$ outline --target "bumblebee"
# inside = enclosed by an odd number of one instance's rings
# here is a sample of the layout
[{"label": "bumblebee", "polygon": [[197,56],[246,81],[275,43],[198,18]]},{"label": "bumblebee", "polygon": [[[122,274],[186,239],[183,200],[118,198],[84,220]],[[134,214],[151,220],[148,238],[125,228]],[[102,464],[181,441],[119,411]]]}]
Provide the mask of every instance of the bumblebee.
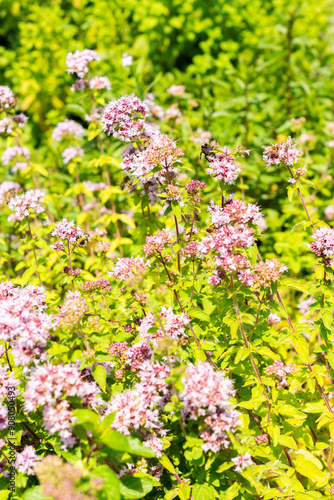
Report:
[{"label": "bumblebee", "polygon": [[143,149],[147,149],[151,142],[151,139],[149,137],[145,137],[142,139],[142,143]]},{"label": "bumblebee", "polygon": [[216,229],[214,224],[210,225],[206,230],[206,232],[210,234],[214,234],[215,233],[215,229]]},{"label": "bumblebee", "polygon": [[5,200],[8,206],[9,201],[17,195],[17,193],[16,189],[10,189],[5,195]]},{"label": "bumblebee", "polygon": [[82,234],[84,235],[77,235],[76,238],[76,244],[81,247],[83,247],[87,246],[91,239],[89,235],[86,233]]},{"label": "bumblebee", "polygon": [[210,161],[216,157],[216,153],[213,152],[214,147],[209,144],[209,143],[205,143],[201,145],[201,148],[200,158],[201,160],[203,154],[205,158],[208,162]]}]

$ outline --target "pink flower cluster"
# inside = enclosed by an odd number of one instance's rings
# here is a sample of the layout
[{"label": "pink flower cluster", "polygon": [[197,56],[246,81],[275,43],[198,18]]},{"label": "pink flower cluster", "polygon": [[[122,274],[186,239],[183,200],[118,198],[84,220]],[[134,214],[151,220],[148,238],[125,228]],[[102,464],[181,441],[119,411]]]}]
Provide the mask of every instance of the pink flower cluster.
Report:
[{"label": "pink flower cluster", "polygon": [[69,73],[75,73],[79,78],[83,78],[89,72],[88,66],[93,60],[98,61],[99,57],[96,51],[88,49],[85,49],[81,51],[78,50],[73,53],[68,53],[66,59],[66,65]]},{"label": "pink flower cluster", "polygon": [[[209,162],[209,170],[213,176],[219,180],[219,181],[223,181],[228,184],[233,184],[237,178],[242,168],[237,164],[233,155],[235,152],[234,150],[230,150],[226,147],[224,147],[221,153],[217,153],[214,157],[210,157]],[[240,148],[237,151],[240,153],[245,153],[249,154],[249,151],[241,151]]]},{"label": "pink flower cluster", "polygon": [[10,282],[1,284],[0,289],[0,340],[10,343],[16,364],[26,366],[32,361],[36,364],[46,360],[45,348],[49,337],[49,331],[53,326],[53,318],[44,312],[46,291],[41,287],[27,286],[22,288],[16,287]]},{"label": "pink flower cluster", "polygon": [[82,148],[72,146],[67,148],[62,152],[63,163],[66,165],[67,164],[75,158],[84,155],[84,152]]},{"label": "pink flower cluster", "polygon": [[96,281],[87,281],[80,285],[81,290],[85,292],[100,291],[104,291],[109,292],[112,290],[112,286],[111,286],[109,281],[107,280],[100,279]]},{"label": "pink flower cluster", "polygon": [[30,157],[30,153],[29,149],[24,146],[14,146],[5,150],[2,155],[1,160],[4,165],[8,166],[12,160],[18,156],[23,156],[28,161]]},{"label": "pink flower cluster", "polygon": [[296,147],[297,141],[292,139],[289,137],[287,141],[273,145],[264,148],[263,160],[265,161],[267,166],[275,164],[279,165],[280,163],[284,163],[289,166],[297,162],[301,153]]},{"label": "pink flower cluster", "polygon": [[64,447],[71,446],[76,442],[72,435],[71,428],[74,420],[71,415],[71,408],[68,402],[63,398],[75,396],[81,399],[83,404],[92,408],[102,405],[102,400],[100,396],[100,390],[95,382],[85,381],[82,374],[77,367],[69,364],[61,365],[56,365],[46,364],[36,368],[32,373],[28,380],[24,396],[24,406],[26,411],[30,413],[38,409],[39,405],[44,407],[43,416],[45,428],[51,432],[58,432],[62,440]]},{"label": "pink flower cluster", "polygon": [[90,89],[103,90],[101,89],[111,90],[111,84],[107,76],[95,76],[89,80],[89,85]]},{"label": "pink flower cluster", "polygon": [[310,246],[311,251],[316,255],[323,260],[326,266],[329,266],[333,265],[333,261],[332,257],[334,253],[334,229],[327,227],[321,227],[316,230],[313,236],[313,240],[314,240]]},{"label": "pink flower cluster", "polygon": [[78,139],[82,137],[84,134],[84,128],[78,123],[72,120],[67,119],[63,121],[58,123],[54,129],[52,133],[52,138],[57,141],[60,142],[64,136],[71,135]]},{"label": "pink flower cluster", "polygon": [[173,241],[173,237],[171,233],[167,229],[163,229],[163,230],[159,232],[154,235],[146,237],[146,243],[143,247],[144,252],[146,257],[147,257],[155,253],[161,253],[167,244],[171,243]]},{"label": "pink flower cluster", "polygon": [[140,137],[144,129],[145,122],[145,118],[149,113],[148,106],[137,97],[132,95],[133,96],[127,96],[111,101],[106,107],[102,119],[103,129],[108,135],[112,134],[115,137],[125,141],[130,141]]},{"label": "pink flower cluster", "polygon": [[12,90],[7,86],[0,86],[0,108],[5,109],[7,109],[13,106],[16,102],[16,98]]},{"label": "pink flower cluster", "polygon": [[116,263],[113,269],[109,274],[113,275],[115,278],[121,280],[119,281],[124,281],[134,277],[136,275],[141,274],[145,272],[147,268],[147,266],[144,261],[144,258],[136,257],[132,257],[130,258],[119,258]]},{"label": "pink flower cluster", "polygon": [[270,313],[267,320],[268,320],[268,325],[271,326],[275,325],[281,321],[281,318],[275,313]]},{"label": "pink flower cluster", "polygon": [[206,186],[206,184],[195,179],[194,179],[189,182],[189,183],[185,185],[185,190],[190,194],[197,195],[200,189],[204,189]]},{"label": "pink flower cluster", "polygon": [[185,92],[185,86],[183,85],[172,85],[171,87],[167,89],[167,93],[168,93],[171,95],[181,97]]},{"label": "pink flower cluster", "polygon": [[[8,387],[18,386],[21,382],[15,378],[11,372],[8,373],[6,369],[2,366],[0,366],[0,399],[3,401],[7,398],[8,394]],[[6,418],[6,416],[4,411],[3,414],[3,418]]]},{"label": "pink flower cluster", "polygon": [[18,472],[29,475],[34,475],[36,471],[34,471],[36,464],[43,458],[36,454],[34,447],[30,445],[24,448],[22,452],[17,454],[15,466],[17,468]]},{"label": "pink flower cluster", "polygon": [[197,420],[202,417],[207,427],[200,435],[204,441],[202,448],[205,451],[211,450],[216,454],[220,449],[228,447],[229,441],[227,432],[233,432],[239,423],[239,413],[233,409],[229,400],[234,394],[233,383],[230,379],[226,378],[223,372],[215,372],[212,367],[208,362],[198,363],[198,366],[191,365],[187,367],[186,374],[182,379],[185,388],[179,398],[183,404],[182,417],[185,421],[186,419]]},{"label": "pink flower cluster", "polygon": [[[78,236],[82,236],[84,233],[80,226],[75,225],[75,221],[69,221],[64,217],[63,220],[57,223],[56,226],[51,233],[51,236],[55,236],[61,240],[65,240],[71,243],[75,243]],[[52,245],[51,248],[55,248]]]},{"label": "pink flower cluster", "polygon": [[105,189],[107,186],[104,182],[99,182],[95,183],[90,181],[84,181],[83,183],[84,187],[92,192],[97,192],[97,191]]},{"label": "pink flower cluster", "polygon": [[218,228],[224,225],[233,224],[244,225],[250,223],[257,224],[262,216],[259,208],[256,204],[246,203],[241,200],[232,200],[226,204],[223,208],[217,205],[215,205],[213,201],[210,202],[210,206],[208,209],[211,215],[212,223]]},{"label": "pink flower cluster", "polygon": [[275,375],[276,377],[280,379],[278,384],[281,389],[283,386],[287,386],[289,385],[287,379],[286,381],[286,376],[297,371],[297,369],[296,365],[289,365],[291,366],[285,365],[282,361],[278,360],[275,360],[273,364],[265,369],[266,373],[269,374]]},{"label": "pink flower cluster", "polygon": [[13,132],[14,126],[12,120],[8,117],[6,117],[1,120],[0,121],[0,133],[10,134]]},{"label": "pink flower cluster", "polygon": [[233,458],[232,457],[232,462],[236,465],[235,470],[237,472],[242,472],[242,469],[244,469],[249,466],[253,465],[254,461],[253,463],[251,456],[247,451],[244,455],[238,455],[237,457]]},{"label": "pink flower cluster", "polygon": [[13,222],[17,221],[21,221],[32,213],[41,214],[45,209],[40,205],[43,201],[45,194],[44,192],[38,189],[34,189],[26,192],[22,194],[11,198],[8,202],[8,206],[14,213],[8,217],[8,221]]},{"label": "pink flower cluster", "polygon": [[287,266],[283,265],[276,259],[266,259],[266,262],[261,262],[255,265],[252,269],[253,273],[254,282],[257,286],[266,288],[270,287],[271,283],[278,281],[282,273],[288,270]]}]

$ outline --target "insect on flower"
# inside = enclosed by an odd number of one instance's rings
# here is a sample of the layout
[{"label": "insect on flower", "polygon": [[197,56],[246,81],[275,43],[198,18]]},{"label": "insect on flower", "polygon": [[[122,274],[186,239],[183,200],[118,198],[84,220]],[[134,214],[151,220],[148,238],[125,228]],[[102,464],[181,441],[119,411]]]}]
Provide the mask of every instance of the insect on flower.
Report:
[{"label": "insect on flower", "polygon": [[200,158],[201,160],[203,154],[205,158],[208,162],[216,157],[216,153],[213,152],[214,148],[214,146],[212,146],[208,143],[205,143],[201,145],[201,148]]},{"label": "insect on flower", "polygon": [[89,235],[86,233],[82,234],[84,235],[77,235],[76,238],[76,244],[81,247],[83,247],[87,246],[91,239],[90,235]]}]

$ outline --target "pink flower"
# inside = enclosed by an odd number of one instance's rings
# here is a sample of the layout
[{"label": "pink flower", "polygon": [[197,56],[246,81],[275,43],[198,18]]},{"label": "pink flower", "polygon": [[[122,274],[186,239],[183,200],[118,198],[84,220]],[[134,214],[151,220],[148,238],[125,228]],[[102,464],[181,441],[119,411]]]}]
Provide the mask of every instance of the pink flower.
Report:
[{"label": "pink flower", "polygon": [[277,282],[279,279],[282,273],[288,270],[287,266],[283,265],[276,259],[266,259],[266,262],[261,262],[252,267],[252,273],[254,278],[254,282],[260,287],[269,288],[272,282]]},{"label": "pink flower", "polygon": [[76,73],[79,78],[84,78],[85,74],[87,74],[89,70],[88,67],[89,63],[93,61],[99,61],[99,57],[96,51],[88,49],[85,49],[81,51],[78,50],[73,53],[68,53],[66,59],[66,65],[69,73]]},{"label": "pink flower", "polygon": [[45,429],[52,434],[58,433],[59,437],[61,438],[62,444],[61,448],[65,449],[73,447],[77,441],[76,437],[73,434],[73,425],[76,419],[72,414],[69,403],[65,400],[63,400],[54,407],[52,406],[45,406],[43,412],[43,421]]},{"label": "pink flower", "polygon": [[99,182],[95,183],[90,181],[84,181],[83,183],[84,187],[92,192],[97,192],[97,191],[105,189],[107,186],[104,182]]},{"label": "pink flower", "polygon": [[110,274],[121,281],[124,281],[135,276],[135,275],[142,274],[147,269],[147,265],[145,263],[143,258],[137,257],[132,257],[130,258],[119,258],[116,263],[113,269]]},{"label": "pink flower", "polygon": [[125,141],[130,141],[135,139],[141,135],[144,129],[145,117],[150,113],[147,105],[135,96],[126,96],[110,102],[106,107],[102,119],[103,130],[109,135],[111,134],[115,137]]},{"label": "pink flower", "polygon": [[107,76],[95,76],[89,80],[89,87],[92,89],[103,90],[101,89],[111,90],[111,84]]},{"label": "pink flower", "polygon": [[168,93],[174,96],[178,96],[180,97],[184,95],[185,91],[185,86],[183,85],[172,85],[171,87],[167,89],[167,93]]},{"label": "pink flower", "polygon": [[181,337],[185,338],[189,337],[185,333],[185,326],[191,321],[189,317],[184,313],[178,315],[173,313],[172,307],[167,308],[166,306],[162,306],[161,311],[160,318],[165,320],[163,325],[163,329],[166,335],[171,338],[176,339],[176,340]]},{"label": "pink flower", "polygon": [[12,160],[18,156],[23,156],[28,161],[30,157],[30,153],[29,149],[24,146],[14,146],[5,150],[3,154],[2,155],[1,160],[6,167]]},{"label": "pink flower", "polygon": [[132,56],[127,54],[128,53],[124,53],[123,55],[122,53],[122,59],[121,63],[123,67],[130,66],[133,64],[133,58]]},{"label": "pink flower", "polygon": [[55,236],[62,240],[66,240],[71,243],[75,243],[78,236],[82,236],[84,233],[80,226],[76,226],[73,220],[69,222],[65,217],[63,220],[57,223],[56,226],[51,233],[51,236]]},{"label": "pink flower", "polygon": [[311,251],[320,258],[323,259],[326,266],[329,266],[333,264],[333,260],[332,257],[334,253],[334,230],[328,227],[322,227],[317,229],[312,237],[314,240],[310,246]]},{"label": "pink flower", "polygon": [[275,360],[273,364],[265,369],[266,373],[274,375],[280,379],[279,383],[279,387],[282,388],[283,386],[287,386],[289,385],[287,379],[286,381],[286,376],[291,373],[293,373],[297,371],[297,369],[296,365],[284,365],[284,363],[283,362],[279,360]]},{"label": "pink flower", "polygon": [[250,223],[255,224],[259,223],[261,216],[260,208],[256,204],[246,203],[241,200],[233,200],[225,204],[223,208],[217,205],[215,205],[213,201],[210,201],[210,206],[208,209],[211,215],[212,222],[215,226],[219,228],[223,225],[232,224],[237,224],[237,225]]},{"label": "pink flower", "polygon": [[10,108],[11,107],[16,104],[16,98],[14,94],[11,89],[7,86],[0,86],[0,107],[4,109]]},{"label": "pink flower", "polygon": [[281,321],[281,318],[275,313],[270,313],[267,319],[268,321],[268,325],[270,326],[275,325]]},{"label": "pink flower", "polygon": [[232,155],[233,151],[228,149],[227,147],[223,147],[222,153],[218,153],[213,157],[209,159],[209,169],[210,173],[220,181],[223,181],[228,184],[233,184],[237,178],[242,168],[235,162],[235,158]]},{"label": "pink flower", "polygon": [[30,446],[26,446],[22,452],[17,454],[15,466],[20,473],[31,475],[35,475],[35,467],[42,457],[38,456],[35,451],[33,447],[29,445]]},{"label": "pink flower", "polygon": [[7,417],[8,413],[8,408],[0,403],[0,430],[3,430],[7,428],[8,426],[8,421]]},{"label": "pink flower", "polygon": [[6,117],[1,120],[0,121],[0,133],[11,134],[14,128],[13,124],[10,118],[8,117]]},{"label": "pink flower", "polygon": [[296,140],[289,137],[286,142],[279,143],[274,145],[268,146],[264,148],[263,160],[265,161],[267,166],[274,164],[284,163],[289,166],[297,162],[301,154],[299,150],[296,148],[297,142]]},{"label": "pink flower", "polygon": [[311,296],[307,299],[305,299],[301,301],[300,302],[297,306],[297,307],[301,313],[301,314],[305,315],[309,314],[310,310],[310,305],[311,305],[316,302],[315,301],[312,296],[311,298]]},{"label": "pink flower", "polygon": [[232,457],[232,462],[236,465],[235,470],[236,471],[241,473],[242,471],[242,469],[244,469],[249,466],[253,465],[253,462],[251,456],[247,451],[244,455],[238,455],[237,457],[233,458]]},{"label": "pink flower", "polygon": [[195,179],[194,179],[184,186],[186,191],[190,194],[197,195],[200,189],[204,189],[206,186],[206,184]]},{"label": "pink flower", "polygon": [[[330,204],[325,208],[324,213],[327,220],[333,220],[334,218],[334,205]],[[1,185],[0,187],[0,193],[1,191]],[[1,200],[1,195],[0,198]]]},{"label": "pink flower", "polygon": [[163,230],[159,232],[152,236],[146,236],[146,243],[143,247],[144,252],[146,257],[147,257],[157,252],[161,253],[164,248],[166,244],[171,243],[173,240],[172,234],[167,229],[163,229]]},{"label": "pink flower", "polygon": [[36,213],[37,214],[42,213],[45,209],[40,205],[43,201],[45,194],[44,192],[38,189],[33,189],[26,192],[21,195],[17,195],[8,201],[8,207],[15,213],[8,217],[8,221],[14,222],[17,221],[21,221],[32,213]]},{"label": "pink flower", "polygon": [[189,139],[191,140],[195,143],[201,144],[209,142],[212,138],[212,133],[209,131],[203,131],[203,130],[199,128],[200,129],[195,130],[194,135]]},{"label": "pink flower", "polygon": [[[0,400],[4,401],[7,398],[8,394],[8,387],[12,387],[15,386],[20,385],[21,382],[15,378],[11,372],[8,373],[6,369],[2,366],[0,366]],[[15,394],[18,395],[20,391],[16,390],[15,389]]]},{"label": "pink flower", "polygon": [[62,155],[63,161],[65,165],[69,163],[72,160],[77,157],[85,155],[83,149],[79,147],[74,147],[72,146],[67,148],[62,152]]},{"label": "pink flower", "polygon": [[62,122],[59,122],[54,129],[52,133],[52,138],[57,141],[60,142],[64,136],[71,135],[78,139],[84,135],[84,128],[79,124],[72,120],[67,119]]}]

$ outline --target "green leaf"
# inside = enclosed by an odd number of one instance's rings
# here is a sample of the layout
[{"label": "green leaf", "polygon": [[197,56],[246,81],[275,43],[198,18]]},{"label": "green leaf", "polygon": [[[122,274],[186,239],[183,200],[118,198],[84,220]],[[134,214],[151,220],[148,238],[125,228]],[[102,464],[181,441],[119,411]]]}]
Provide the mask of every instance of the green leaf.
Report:
[{"label": "green leaf", "polygon": [[304,363],[309,363],[309,352],[307,340],[301,335],[295,335],[293,338],[293,343],[295,348],[301,359]]},{"label": "green leaf", "polygon": [[210,319],[209,315],[204,312],[203,310],[199,309],[190,309],[188,312],[189,316],[199,319],[203,321],[210,321]]},{"label": "green leaf", "polygon": [[93,375],[94,379],[101,388],[102,388],[103,392],[106,392],[106,376],[107,378],[106,368],[102,365],[96,365],[93,369]]},{"label": "green leaf", "polygon": [[308,460],[301,460],[296,467],[296,471],[302,475],[310,479],[315,482],[317,487],[322,487],[326,485],[328,481],[326,474],[319,469],[312,461]]},{"label": "green leaf", "polygon": [[[11,494],[11,490],[2,490],[0,493],[0,500],[7,500],[9,495]],[[30,500],[34,500],[34,499],[38,500],[43,498],[42,496],[38,497],[37,496],[35,497],[31,496],[30,499]],[[25,499],[26,497],[24,496],[23,498]]]},{"label": "green leaf", "polygon": [[332,312],[328,309],[326,309],[321,311],[321,314],[324,326],[328,329],[330,329],[332,324],[333,320]]},{"label": "green leaf", "polygon": [[72,413],[72,415],[77,418],[76,419],[74,425],[83,425],[84,427],[89,429],[95,436],[98,434],[98,430],[100,425],[100,421],[99,417],[94,411],[87,409],[75,409]]},{"label": "green leaf", "polygon": [[136,474],[132,474],[134,475],[127,476],[121,481],[120,486],[120,491],[123,499],[136,499],[143,498],[147,494],[153,489],[153,480],[148,477],[136,477]]},{"label": "green leaf", "polygon": [[293,437],[291,436],[280,435],[278,439],[278,443],[286,447],[291,448],[296,450],[298,448],[295,441]]},{"label": "green leaf", "polygon": [[296,409],[294,406],[286,404],[287,405],[283,405],[279,408],[277,410],[280,414],[288,417],[292,417],[298,419],[306,419],[306,415],[302,412]]},{"label": "green leaf", "polygon": [[192,491],[192,495],[194,500],[214,500],[215,498],[215,490],[213,486],[206,484],[195,484],[193,487]]},{"label": "green leaf", "polygon": [[154,452],[150,448],[146,447],[141,443],[139,439],[128,436],[123,435],[117,431],[112,431],[107,435],[101,437],[101,442],[107,446],[111,449],[116,451],[127,452],[127,453],[142,456],[148,458],[153,458],[156,456]]},{"label": "green leaf", "polygon": [[[42,494],[40,485],[35,487],[25,492],[22,497],[23,500],[45,500],[45,496]],[[7,496],[1,497],[2,493],[6,493],[6,491],[2,491],[0,494],[0,500],[6,500],[7,498]]]},{"label": "green leaf", "polygon": [[[114,471],[110,469],[107,465],[100,465],[94,469],[90,473],[90,477],[97,479],[102,478],[103,482],[103,490],[108,500],[120,500],[120,491],[121,483]],[[141,498],[139,497],[132,497],[135,498]]]},{"label": "green leaf", "polygon": [[307,293],[308,291],[307,286],[303,284],[299,281],[295,279],[291,278],[285,278],[280,281],[280,284],[282,288],[294,289],[300,291],[304,292],[302,293]]},{"label": "green leaf", "polygon": [[160,463],[171,473],[173,474],[176,472],[174,467],[172,463],[168,457],[166,456],[168,455],[163,455],[163,456],[159,458]]},{"label": "green leaf", "polygon": [[26,270],[23,274],[21,278],[21,286],[26,286],[30,279],[33,275],[35,271],[34,267],[33,266],[26,269]]}]

